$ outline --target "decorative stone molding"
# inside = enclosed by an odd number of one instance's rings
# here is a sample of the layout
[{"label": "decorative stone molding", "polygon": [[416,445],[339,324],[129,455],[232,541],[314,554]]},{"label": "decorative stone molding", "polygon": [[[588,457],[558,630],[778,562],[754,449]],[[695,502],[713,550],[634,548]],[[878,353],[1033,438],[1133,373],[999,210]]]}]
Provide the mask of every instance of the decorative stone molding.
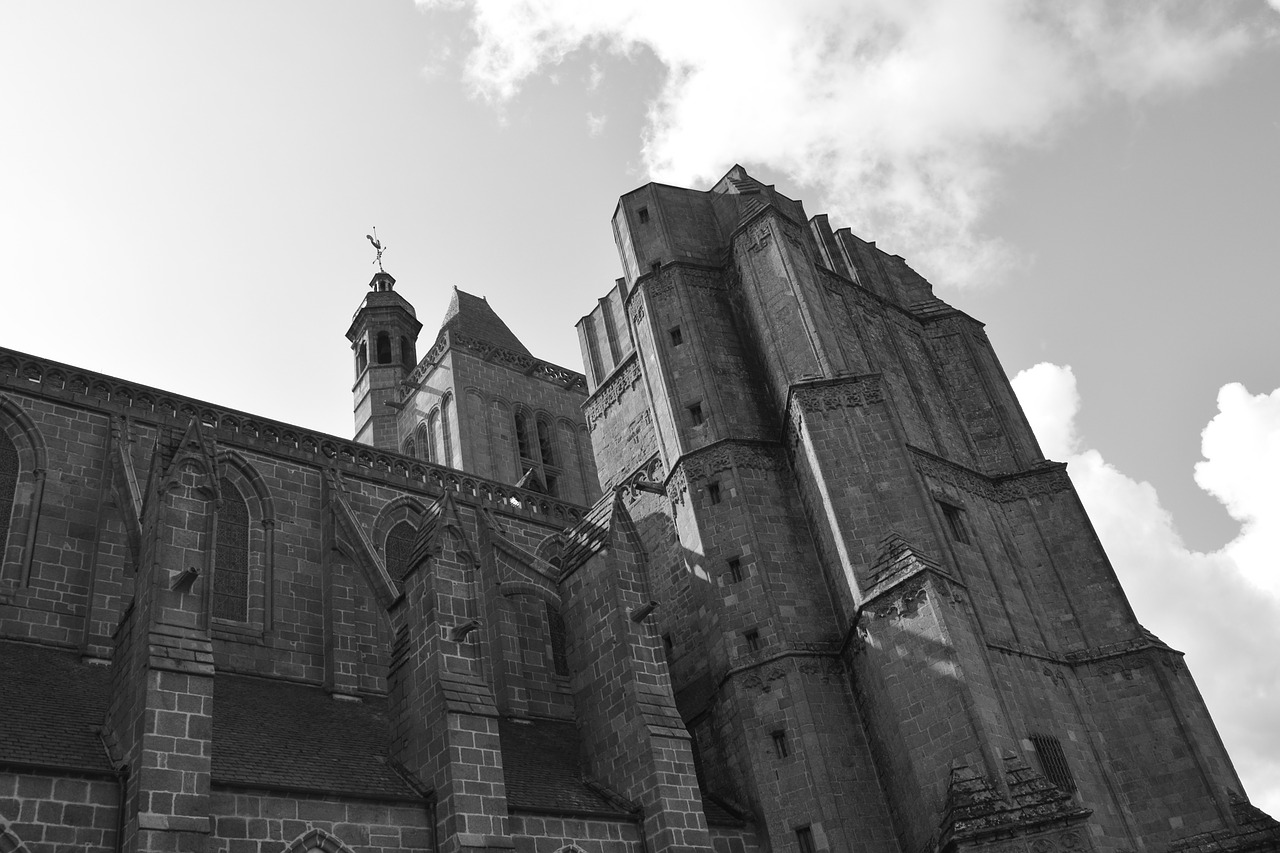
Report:
[{"label": "decorative stone molding", "polygon": [[876,373],[831,380],[821,380],[814,382],[793,385],[789,396],[786,419],[794,437],[799,435],[802,428],[804,415],[811,412],[828,411],[844,408],[855,408],[883,402],[884,394],[881,384],[881,374]]},{"label": "decorative stone molding", "polygon": [[660,455],[656,453],[624,478],[612,489],[623,495],[630,503],[636,501],[644,490],[640,488],[640,484],[657,484],[663,482],[663,465]]},{"label": "decorative stone molding", "polygon": [[767,471],[777,471],[786,470],[788,466],[786,459],[780,448],[772,443],[750,443],[732,440],[724,440],[683,456],[674,466],[666,485],[668,495],[674,503],[682,503],[690,481],[699,481],[721,471],[732,469],[749,469]]},{"label": "decorative stone molding", "polygon": [[575,523],[583,516],[584,508],[543,495],[439,466],[397,453],[208,404],[141,385],[131,384],[0,348],[0,385],[15,393],[37,394],[128,417],[136,421],[184,430],[193,418],[211,433],[220,445],[227,443],[261,449],[266,452],[299,459],[325,469],[338,465],[365,470],[360,474],[376,479],[387,478],[400,486],[404,479],[433,494],[450,492],[460,500],[487,506],[502,513],[538,516],[556,523]]},{"label": "decorative stone molding", "polygon": [[990,477],[915,447],[911,447],[917,469],[922,475],[975,496],[995,502],[1006,503],[1070,490],[1071,483],[1064,463],[1043,463],[1027,471],[995,477]]},{"label": "decorative stone molding", "polygon": [[584,408],[588,429],[594,430],[598,422],[603,418],[610,408],[620,400],[622,396],[636,386],[640,378],[640,370],[638,364],[638,357],[633,353],[620,369],[616,370],[595,392],[588,400]]}]

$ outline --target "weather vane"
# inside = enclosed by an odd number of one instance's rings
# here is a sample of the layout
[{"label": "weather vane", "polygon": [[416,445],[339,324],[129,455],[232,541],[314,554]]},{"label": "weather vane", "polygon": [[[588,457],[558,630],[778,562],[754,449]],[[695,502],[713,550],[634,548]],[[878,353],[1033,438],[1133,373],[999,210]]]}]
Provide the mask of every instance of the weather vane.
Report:
[{"label": "weather vane", "polygon": [[383,245],[377,237],[376,227],[374,227],[372,235],[366,235],[367,238],[375,248],[376,252],[376,257],[374,261],[379,267],[380,272],[385,272],[382,263],[382,255],[385,249]]}]

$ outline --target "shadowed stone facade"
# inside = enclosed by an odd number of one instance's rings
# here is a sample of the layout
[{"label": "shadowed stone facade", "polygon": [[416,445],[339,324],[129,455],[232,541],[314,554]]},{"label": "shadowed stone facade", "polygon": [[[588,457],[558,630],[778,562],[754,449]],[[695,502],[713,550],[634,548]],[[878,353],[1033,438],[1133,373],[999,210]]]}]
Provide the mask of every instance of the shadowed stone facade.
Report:
[{"label": "shadowed stone facade", "polygon": [[586,376],[533,357],[484,299],[457,290],[432,345],[418,358],[419,320],[381,270],[346,333],[353,349],[355,442],[325,435],[14,352],[0,358],[0,851],[191,851],[195,853],[490,851],[603,853],[1233,851],[1280,850],[1280,825],[1250,805],[1180,655],[1138,624],[1061,465],[1044,459],[980,324],[940,300],[911,268],[735,169],[706,193],[652,184],[622,197],[613,222],[625,274],[578,325]]}]

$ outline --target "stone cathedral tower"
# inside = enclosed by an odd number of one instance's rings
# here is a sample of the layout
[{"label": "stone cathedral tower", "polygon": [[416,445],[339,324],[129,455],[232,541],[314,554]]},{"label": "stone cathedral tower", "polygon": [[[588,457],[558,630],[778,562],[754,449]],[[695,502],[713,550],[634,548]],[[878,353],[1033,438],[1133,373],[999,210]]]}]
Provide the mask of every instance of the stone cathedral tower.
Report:
[{"label": "stone cathedral tower", "polygon": [[[706,193],[652,183],[622,197],[612,221],[625,276],[578,326],[592,394],[586,408],[602,484],[627,496],[626,514],[640,546],[666,661],[699,774],[710,790],[748,806],[771,850],[893,851],[970,850],[1164,850],[1178,838],[1211,831],[1257,845],[1268,820],[1242,800],[1240,783],[1181,656],[1141,627],[1060,463],[1045,460],[980,323],[934,296],[931,286],[902,260],[817,217],[736,167]],[[607,563],[615,557],[602,552],[585,562]]]}]

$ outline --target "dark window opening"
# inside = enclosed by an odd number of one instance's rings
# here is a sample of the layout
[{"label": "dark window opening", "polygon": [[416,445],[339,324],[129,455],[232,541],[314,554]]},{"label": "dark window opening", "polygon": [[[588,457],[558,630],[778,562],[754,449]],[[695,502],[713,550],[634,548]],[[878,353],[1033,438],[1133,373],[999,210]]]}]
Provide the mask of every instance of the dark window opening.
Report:
[{"label": "dark window opening", "polygon": [[442,443],[442,452],[441,463],[446,466],[453,467],[453,453],[450,424],[451,420],[452,396],[447,392],[441,403],[440,416]]},{"label": "dark window opening", "polygon": [[728,560],[728,575],[730,583],[740,583],[743,579],[743,575],[740,558],[732,558]]},{"label": "dark window opening", "polygon": [[677,347],[682,345],[683,341],[682,332],[681,328],[677,326],[677,327],[671,329],[669,333],[672,345]]},{"label": "dark window opening", "polygon": [[546,474],[544,477],[545,493],[549,496],[555,497],[558,496],[558,477],[552,474]]},{"label": "dark window opening", "polygon": [[388,332],[379,332],[376,339],[376,356],[378,364],[390,364],[392,360],[391,338]]},{"label": "dark window opening", "polygon": [[672,638],[670,634],[664,634],[662,637],[664,656],[669,664],[673,659],[673,655],[674,647]]},{"label": "dark window opening", "polygon": [[640,223],[644,224],[648,223],[649,219],[649,213],[646,206],[638,209],[638,218]]},{"label": "dark window opening", "polygon": [[709,501],[712,505],[721,503],[721,491],[719,483],[713,482],[707,485],[707,492]]},{"label": "dark window opening", "polygon": [[1076,792],[1076,784],[1061,743],[1056,737],[1040,734],[1032,734],[1030,738],[1041,765],[1041,769],[1045,777],[1064,792],[1071,793]]},{"label": "dark window opening", "polygon": [[552,651],[552,658],[555,674],[559,676],[566,676],[570,675],[568,662],[565,621],[559,612],[550,602],[544,602],[548,628],[549,639]]},{"label": "dark window opening", "polygon": [[651,264],[651,272],[656,273],[660,271],[661,265],[661,261],[653,261]]},{"label": "dark window opening", "polygon": [[367,347],[366,342],[362,341],[358,344],[356,359],[356,368],[357,376],[365,371],[368,364]]},{"label": "dark window opening", "polygon": [[774,730],[771,734],[773,744],[776,758],[783,759],[789,757],[789,746],[786,732],[783,730]]},{"label": "dark window opening", "polygon": [[964,510],[951,504],[940,503],[948,529],[953,540],[967,545],[971,543],[964,517]]},{"label": "dark window opening", "polygon": [[744,632],[744,637],[749,653],[753,653],[759,651],[761,647],[760,637],[758,631],[753,629]]},{"label": "dark window opening", "polygon": [[412,344],[407,337],[401,336],[400,340],[401,354],[401,362],[406,368],[411,369],[415,366],[415,362]]},{"label": "dark window opening", "polygon": [[540,419],[536,422],[536,428],[542,464],[553,466],[557,465],[554,440],[551,426],[547,421]]},{"label": "dark window opening", "polygon": [[688,406],[688,411],[693,425],[696,426],[701,425],[705,419],[702,407],[700,403],[696,403]]},{"label": "dark window opening", "polygon": [[17,450],[11,439],[0,431],[0,556],[3,555],[15,499],[19,470],[19,458]]},{"label": "dark window opening", "polygon": [[523,412],[516,412],[514,416],[514,422],[519,456],[524,460],[533,460],[532,449],[527,427],[527,421]]},{"label": "dark window opening", "polygon": [[413,547],[417,537],[417,531],[407,520],[394,525],[387,535],[385,545],[385,562],[388,572],[395,581],[402,581],[412,567],[410,563]]},{"label": "dark window opening", "polygon": [[795,830],[799,845],[800,853],[816,853],[816,849],[811,828],[808,826],[800,827]]},{"label": "dark window opening", "polygon": [[217,513],[216,547],[212,610],[215,617],[238,622],[247,622],[248,589],[249,517],[247,504],[235,486],[228,479],[220,479],[222,502]]}]

